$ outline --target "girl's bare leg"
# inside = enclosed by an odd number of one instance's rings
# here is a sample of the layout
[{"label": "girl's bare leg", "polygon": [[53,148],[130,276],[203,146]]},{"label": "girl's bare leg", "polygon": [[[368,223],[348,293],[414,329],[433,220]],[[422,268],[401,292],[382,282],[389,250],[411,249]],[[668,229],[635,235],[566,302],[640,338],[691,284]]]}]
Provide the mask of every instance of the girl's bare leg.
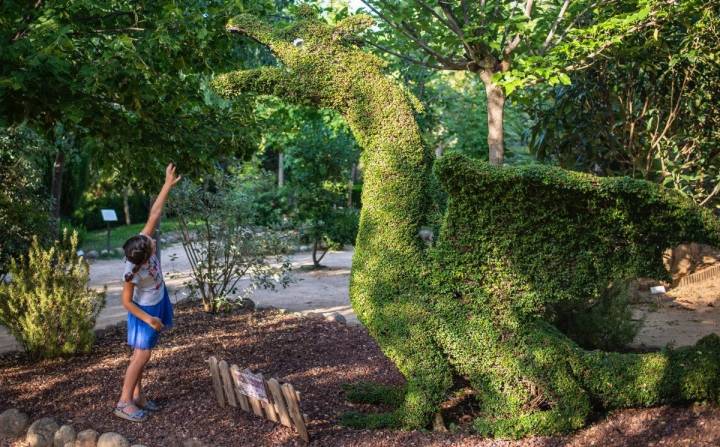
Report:
[{"label": "girl's bare leg", "polygon": [[150,358],[151,350],[135,349],[132,355],[124,378],[122,391],[120,399],[120,403],[131,404],[126,407],[128,414],[137,411],[137,407],[133,404],[133,395],[137,387],[141,387],[140,381],[144,367]]}]

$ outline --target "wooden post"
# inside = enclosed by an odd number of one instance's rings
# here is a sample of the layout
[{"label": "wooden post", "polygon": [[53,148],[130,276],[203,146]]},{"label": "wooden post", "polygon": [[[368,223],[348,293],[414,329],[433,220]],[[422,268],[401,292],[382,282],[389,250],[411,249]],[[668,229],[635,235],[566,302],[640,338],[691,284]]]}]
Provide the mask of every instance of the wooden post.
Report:
[{"label": "wooden post", "polygon": [[232,378],[231,378],[228,365],[226,361],[222,359],[218,365],[223,385],[224,386],[225,396],[229,405],[236,408],[237,404]]},{"label": "wooden post", "polygon": [[218,366],[218,360],[213,356],[208,359],[209,363],[213,386],[216,398],[220,406],[223,407],[225,406],[225,400],[223,396],[222,384],[221,381]]},{"label": "wooden post", "polygon": [[258,374],[259,377],[262,378],[265,391],[266,395],[268,398],[268,402],[262,401],[261,402],[267,418],[268,419],[274,422],[279,422],[278,414],[276,413],[273,402],[273,399],[268,389],[267,383],[264,378],[263,374]]},{"label": "wooden post", "polygon": [[295,427],[301,438],[307,442],[309,442],[309,436],[299,406],[294,388],[291,384],[286,383],[281,387],[288,406],[289,412]]},{"label": "wooden post", "polygon": [[280,422],[283,425],[287,427],[292,427],[291,421],[280,384],[276,379],[273,378],[267,381],[268,387],[273,398],[275,409],[279,416]]},{"label": "wooden post", "polygon": [[237,401],[239,402],[240,406],[243,411],[250,412],[251,410],[249,402],[246,396],[240,392],[240,387],[236,379],[236,375],[240,372],[238,365],[233,365],[230,367],[231,375],[235,388]]}]

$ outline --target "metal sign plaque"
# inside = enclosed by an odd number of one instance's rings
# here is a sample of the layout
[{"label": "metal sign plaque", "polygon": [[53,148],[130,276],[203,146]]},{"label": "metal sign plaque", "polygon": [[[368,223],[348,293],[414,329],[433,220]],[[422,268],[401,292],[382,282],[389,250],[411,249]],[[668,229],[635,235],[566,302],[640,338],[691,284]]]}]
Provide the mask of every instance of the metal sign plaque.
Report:
[{"label": "metal sign plaque", "polygon": [[239,391],[245,395],[262,401],[269,402],[263,378],[248,371],[233,371]]},{"label": "metal sign plaque", "polygon": [[118,220],[116,212],[114,209],[101,209],[101,212],[103,221],[108,222],[117,222]]}]

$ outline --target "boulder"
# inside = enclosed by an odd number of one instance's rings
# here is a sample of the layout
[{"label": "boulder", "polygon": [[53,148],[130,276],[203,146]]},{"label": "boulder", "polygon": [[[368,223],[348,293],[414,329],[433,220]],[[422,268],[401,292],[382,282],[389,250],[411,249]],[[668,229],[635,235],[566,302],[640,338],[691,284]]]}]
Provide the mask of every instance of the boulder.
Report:
[{"label": "boulder", "polygon": [[128,440],[120,434],[112,432],[102,433],[97,442],[97,447],[130,447],[130,444]]},{"label": "boulder", "polygon": [[75,429],[70,425],[63,425],[55,432],[53,446],[56,447],[64,447],[68,443],[72,443],[75,441],[76,435]]},{"label": "boulder", "polygon": [[323,317],[324,316],[320,313],[316,312],[308,312],[303,315],[307,318],[316,319],[322,319]]},{"label": "boulder", "polygon": [[336,322],[342,324],[346,324],[346,320],[344,316],[338,312],[334,312],[324,317],[326,320]]},{"label": "boulder", "polygon": [[0,440],[5,439],[11,439],[21,436],[28,424],[29,420],[28,416],[16,409],[12,408],[7,410],[0,414]]},{"label": "boulder", "polygon": [[96,250],[89,250],[85,255],[84,257],[87,259],[94,259],[98,258],[99,254]]},{"label": "boulder", "polygon": [[53,447],[54,437],[55,432],[60,428],[53,418],[42,418],[32,423],[28,429],[25,442],[30,447]]},{"label": "boulder", "polygon": [[96,447],[98,436],[98,432],[92,429],[88,429],[78,433],[76,439],[75,447]]}]

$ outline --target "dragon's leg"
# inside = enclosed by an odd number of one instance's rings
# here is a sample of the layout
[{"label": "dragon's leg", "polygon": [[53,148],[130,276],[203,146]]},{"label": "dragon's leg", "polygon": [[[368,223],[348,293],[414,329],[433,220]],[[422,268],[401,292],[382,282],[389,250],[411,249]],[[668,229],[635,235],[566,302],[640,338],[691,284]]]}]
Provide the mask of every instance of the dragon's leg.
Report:
[{"label": "dragon's leg", "polygon": [[[427,309],[415,301],[403,303],[392,303],[372,308],[373,318],[367,320],[368,329],[378,342],[384,353],[391,358],[406,379],[403,395],[395,392],[395,402],[385,402],[399,405],[395,411],[382,414],[349,414],[342,420],[348,426],[373,428],[388,427],[400,427],[410,429],[422,428],[429,425],[432,415],[436,413],[452,385],[452,370],[444,354],[435,342]],[[358,306],[360,310],[366,307]],[[356,295],[355,300],[361,299]]]}]

